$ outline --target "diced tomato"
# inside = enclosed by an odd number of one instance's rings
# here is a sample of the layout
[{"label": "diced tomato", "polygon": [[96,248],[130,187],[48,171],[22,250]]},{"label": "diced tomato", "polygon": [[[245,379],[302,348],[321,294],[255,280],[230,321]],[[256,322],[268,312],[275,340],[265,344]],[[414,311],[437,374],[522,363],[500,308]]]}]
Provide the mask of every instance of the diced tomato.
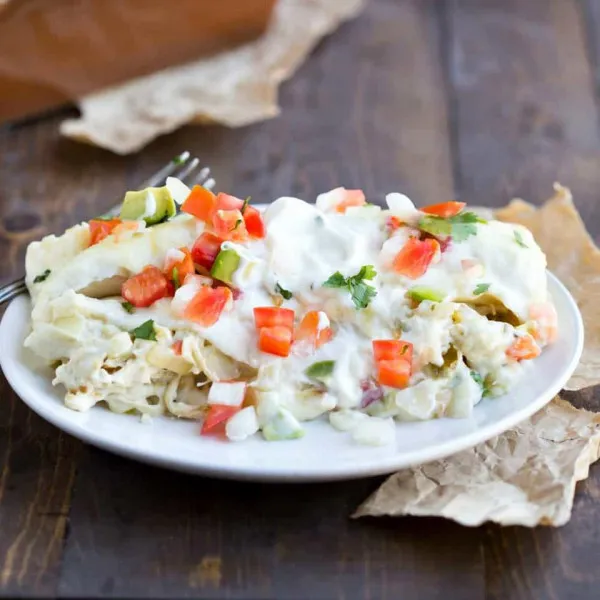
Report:
[{"label": "diced tomato", "polygon": [[243,200],[231,195],[223,193],[219,193],[216,198],[216,203],[217,209],[222,210],[240,210],[243,206],[244,202]]},{"label": "diced tomato", "polygon": [[512,345],[507,349],[506,354],[509,358],[519,361],[522,360],[527,360],[535,358],[541,354],[541,350],[531,335],[527,335],[516,338]]},{"label": "diced tomato", "polygon": [[181,207],[182,212],[188,213],[205,222],[210,222],[214,213],[217,208],[217,203],[216,196],[209,190],[203,186],[196,185],[192,189],[189,195],[184,202]]},{"label": "diced tomato", "polygon": [[241,410],[241,406],[234,406],[213,404],[215,405],[211,405],[205,417],[200,434],[215,433],[224,433],[224,426],[227,421],[238,412]]},{"label": "diced tomato", "polygon": [[172,295],[172,284],[163,273],[161,270],[154,266],[146,266],[144,270],[125,281],[122,285],[121,296],[135,307],[148,307],[161,298]]},{"label": "diced tomato", "polygon": [[295,342],[308,342],[316,349],[320,347],[331,340],[333,333],[331,327],[327,326],[319,329],[320,316],[318,311],[309,311],[303,318],[295,333]]},{"label": "diced tomato", "polygon": [[547,344],[552,343],[556,340],[558,333],[558,320],[556,310],[550,302],[535,303],[530,306],[529,315],[535,324],[531,333],[535,340],[542,344]]},{"label": "diced tomato", "polygon": [[346,190],[342,188],[344,196],[341,202],[338,203],[335,208],[337,212],[341,213],[345,212],[347,208],[352,207],[362,206],[366,203],[365,196],[362,190]]},{"label": "diced tomato", "polygon": [[413,345],[409,342],[391,339],[389,340],[373,340],[372,344],[374,357],[375,361],[402,359],[412,363],[413,351]]},{"label": "diced tomato", "polygon": [[266,234],[266,228],[260,212],[254,207],[248,205],[244,211],[243,216],[247,231],[249,235],[258,238],[264,238]]},{"label": "diced tomato", "polygon": [[395,359],[393,360],[382,360],[376,363],[377,371],[377,380],[379,384],[400,389],[407,387],[410,379],[411,371],[411,364],[407,360],[401,359]]},{"label": "diced tomato", "polygon": [[254,313],[256,328],[260,329],[264,327],[274,327],[281,326],[293,330],[295,314],[293,310],[287,308],[269,307],[254,307]]},{"label": "diced tomato", "polygon": [[178,280],[179,285],[183,285],[185,279],[189,274],[193,274],[195,271],[194,263],[190,252],[186,247],[182,247],[178,250],[184,254],[184,258],[178,261],[176,260],[167,260],[165,266],[165,273],[168,278],[173,281]]},{"label": "diced tomato", "polygon": [[244,220],[241,211],[236,209],[232,210],[224,210],[218,209],[213,217],[212,223],[215,234],[225,240],[240,241],[247,240],[248,234]]},{"label": "diced tomato", "polygon": [[115,228],[122,223],[121,219],[101,220],[92,219],[89,223],[90,239],[90,247],[98,243],[110,235]]},{"label": "diced tomato", "polygon": [[389,215],[386,220],[386,228],[388,232],[392,233],[406,224],[398,217],[394,215]]},{"label": "diced tomato", "polygon": [[289,355],[291,347],[293,334],[290,328],[283,326],[276,326],[272,327],[262,327],[259,331],[258,347],[260,351],[278,356],[285,357]]},{"label": "diced tomato", "polygon": [[181,355],[182,353],[182,347],[183,341],[181,340],[177,340],[173,343],[172,348],[173,352],[177,355]]},{"label": "diced tomato", "polygon": [[429,238],[424,240],[420,240],[416,238],[409,238],[407,242],[393,260],[393,270],[411,279],[416,279],[422,276],[426,271],[437,253],[440,252],[440,245],[437,240]]},{"label": "diced tomato", "polygon": [[195,322],[203,327],[208,327],[217,322],[224,310],[230,306],[233,301],[231,289],[224,287],[212,288],[207,286],[202,286],[186,307],[184,311],[184,317]]},{"label": "diced tomato", "polygon": [[191,253],[193,262],[206,269],[210,270],[220,250],[221,245],[223,241],[222,239],[210,232],[204,232],[195,240]]},{"label": "diced tomato", "polygon": [[466,205],[464,202],[452,201],[441,203],[428,206],[421,209],[422,212],[444,218],[448,218],[456,215],[461,212]]}]

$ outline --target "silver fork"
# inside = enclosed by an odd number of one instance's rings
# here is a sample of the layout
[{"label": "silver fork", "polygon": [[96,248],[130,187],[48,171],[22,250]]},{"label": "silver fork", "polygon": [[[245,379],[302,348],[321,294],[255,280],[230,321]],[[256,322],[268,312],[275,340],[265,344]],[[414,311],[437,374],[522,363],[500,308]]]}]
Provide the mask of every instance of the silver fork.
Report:
[{"label": "silver fork", "polygon": [[[189,186],[196,185],[201,185],[210,189],[215,185],[214,179],[210,177],[210,169],[207,167],[202,167],[198,158],[190,156],[189,152],[185,151],[175,158],[145,181],[140,184],[139,189],[143,189],[147,187],[157,187],[164,185],[166,178],[170,176],[177,177]],[[0,288],[0,305],[1,305],[28,291],[23,277],[15,281]],[[101,216],[115,216],[120,212],[121,205],[120,203]]]}]

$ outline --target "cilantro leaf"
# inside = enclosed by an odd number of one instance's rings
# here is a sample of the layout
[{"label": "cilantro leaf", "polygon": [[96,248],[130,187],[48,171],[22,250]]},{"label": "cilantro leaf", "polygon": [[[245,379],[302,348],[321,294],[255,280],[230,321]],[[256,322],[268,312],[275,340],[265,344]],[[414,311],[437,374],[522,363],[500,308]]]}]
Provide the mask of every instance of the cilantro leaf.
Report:
[{"label": "cilantro leaf", "polygon": [[476,370],[471,370],[470,375],[475,382],[481,387],[482,391],[482,397],[489,397],[492,393],[493,380],[491,380],[489,375],[484,379]]},{"label": "cilantro leaf", "polygon": [[324,287],[335,288],[340,288],[348,285],[348,282],[344,276],[338,271],[337,271],[324,282],[323,285]]},{"label": "cilantro leaf", "polygon": [[484,386],[483,378],[481,376],[477,371],[472,370],[471,369],[470,374],[472,378],[477,384],[483,388]]},{"label": "cilantro leaf", "polygon": [[419,229],[428,233],[436,237],[444,237],[451,236],[455,242],[460,242],[465,241],[469,236],[478,234],[476,224],[481,223],[486,223],[486,221],[472,212],[463,212],[448,218],[443,218],[438,216],[428,215],[421,218],[418,225]]},{"label": "cilantro leaf", "polygon": [[371,286],[363,282],[351,286],[351,296],[352,300],[357,308],[366,308],[372,299],[377,295],[377,291]]},{"label": "cilantro leaf", "polygon": [[328,278],[323,284],[324,287],[335,288],[347,288],[351,295],[351,299],[357,308],[366,308],[370,302],[377,294],[376,288],[366,283],[365,280],[371,280],[378,274],[372,265],[364,265],[356,275],[346,278],[338,271]]},{"label": "cilantro leaf", "polygon": [[285,289],[278,283],[276,283],[275,288],[275,292],[281,295],[284,299],[289,300],[292,298],[292,293],[289,291]]},{"label": "cilantro leaf", "polygon": [[148,320],[129,332],[136,339],[142,339],[152,341],[156,341],[156,334],[154,328],[154,320]]},{"label": "cilantro leaf", "polygon": [[181,286],[179,274],[178,267],[173,267],[172,272],[172,279],[174,286],[176,290]]},{"label": "cilantro leaf", "polygon": [[131,314],[133,314],[134,310],[134,308],[133,304],[127,301],[123,302],[122,301],[121,305],[125,311]]},{"label": "cilantro leaf", "polygon": [[242,215],[244,214],[249,204],[251,197],[252,196],[248,196],[244,201],[240,211]]},{"label": "cilantro leaf", "polygon": [[375,277],[377,273],[373,266],[374,265],[364,265],[360,270],[357,275],[353,276],[351,279],[358,281],[360,281],[364,279],[371,280]]},{"label": "cilantro leaf", "polygon": [[514,236],[516,243],[520,246],[524,248],[528,248],[527,244],[524,241],[520,232],[516,230],[514,232]]},{"label": "cilantro leaf", "polygon": [[327,360],[314,363],[308,367],[305,371],[306,376],[312,379],[322,380],[330,376],[333,372],[335,365],[335,361],[331,360]]},{"label": "cilantro leaf", "polygon": [[473,292],[474,295],[480,295],[488,291],[489,288],[491,284],[487,283],[479,283],[475,288]]},{"label": "cilantro leaf", "polygon": [[33,283],[39,283],[45,281],[51,273],[51,269],[46,269],[44,272],[38,275],[34,278]]}]

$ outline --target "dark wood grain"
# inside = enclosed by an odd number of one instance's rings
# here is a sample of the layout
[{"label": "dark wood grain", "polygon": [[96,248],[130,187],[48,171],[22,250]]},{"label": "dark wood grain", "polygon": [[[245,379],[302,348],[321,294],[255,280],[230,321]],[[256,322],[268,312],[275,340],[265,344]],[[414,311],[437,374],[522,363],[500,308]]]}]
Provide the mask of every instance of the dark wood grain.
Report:
[{"label": "dark wood grain", "polygon": [[600,216],[598,199],[600,149],[598,143],[598,115],[594,96],[593,71],[588,61],[582,14],[578,0],[529,0],[493,0],[482,3],[475,0],[449,0],[447,7],[447,25],[450,41],[448,64],[456,138],[457,187],[461,198],[491,205],[503,204],[516,195],[538,203],[550,196],[552,182],[557,181],[571,187],[585,220],[592,222]]},{"label": "dark wood grain", "polygon": [[[502,204],[517,195],[539,204],[550,195],[552,182],[558,180],[572,188],[576,203],[593,235],[600,237],[600,141],[594,92],[593,69],[588,62],[584,23],[579,2],[567,0],[552,2],[489,1],[484,3],[464,0],[448,2],[446,18],[449,45],[448,64],[453,116],[455,120],[456,179],[461,198],[492,206]],[[568,526],[559,530],[485,526],[486,596],[491,599],[518,598],[554,599],[595,597],[600,584],[593,560],[599,550],[598,499],[600,472],[593,468],[591,478],[579,486],[573,517]],[[600,394],[569,394],[575,404],[596,410],[600,408]]]},{"label": "dark wood grain", "polygon": [[[372,0],[363,15],[320,44],[301,70],[281,90],[282,115],[274,120],[237,130],[214,127],[188,127],[157,140],[137,156],[124,157],[59,139],[56,128],[65,113],[0,131],[0,280],[21,274],[26,243],[105,210],[178,152],[187,148],[211,166],[221,188],[264,202],[286,193],[312,200],[318,192],[339,185],[362,187],[370,197],[380,202],[387,191],[403,190],[421,203],[439,201],[456,192],[465,200],[494,206],[505,203],[514,193],[540,203],[556,178],[571,186],[592,233],[599,235],[600,146],[594,81],[599,81],[597,35],[600,10],[597,0],[486,0]],[[600,580],[595,563],[600,547],[600,475],[597,468],[579,490],[571,523],[562,529],[466,528],[438,519],[348,519],[351,512],[382,480],[376,479],[332,484],[292,486],[226,482],[178,474],[137,464],[81,444],[41,421],[16,398],[3,378],[0,382],[0,596],[199,598],[401,598],[405,599],[596,598]],[[568,396],[577,405],[600,410],[600,395],[593,391]]]}]

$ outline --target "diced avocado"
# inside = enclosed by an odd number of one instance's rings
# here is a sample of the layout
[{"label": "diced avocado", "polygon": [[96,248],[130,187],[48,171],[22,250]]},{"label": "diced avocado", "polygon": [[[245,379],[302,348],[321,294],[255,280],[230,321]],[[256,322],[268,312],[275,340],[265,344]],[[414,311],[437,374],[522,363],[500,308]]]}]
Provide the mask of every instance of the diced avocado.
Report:
[{"label": "diced avocado", "polygon": [[308,378],[316,380],[325,383],[328,381],[332,374],[335,366],[335,361],[331,360],[327,360],[314,363],[305,370],[305,374]]},{"label": "diced avocado", "polygon": [[211,270],[211,276],[216,279],[225,283],[231,284],[233,275],[239,265],[240,257],[235,250],[230,248],[226,249],[222,249],[217,256]]},{"label": "diced avocado", "polygon": [[408,290],[407,294],[413,299],[419,302],[427,300],[434,302],[439,302],[443,301],[446,295],[444,292],[431,288],[424,286],[416,286]]},{"label": "diced avocado", "polygon": [[264,438],[268,441],[273,441],[297,439],[303,437],[304,431],[297,420],[288,410],[281,408],[268,423],[264,426],[262,431]]},{"label": "diced avocado", "polygon": [[167,187],[156,188],[150,187],[143,190],[137,191],[128,191],[125,195],[121,209],[120,217],[125,220],[144,220],[147,225],[154,225],[162,222],[172,217],[176,214],[176,204],[170,192]]}]

